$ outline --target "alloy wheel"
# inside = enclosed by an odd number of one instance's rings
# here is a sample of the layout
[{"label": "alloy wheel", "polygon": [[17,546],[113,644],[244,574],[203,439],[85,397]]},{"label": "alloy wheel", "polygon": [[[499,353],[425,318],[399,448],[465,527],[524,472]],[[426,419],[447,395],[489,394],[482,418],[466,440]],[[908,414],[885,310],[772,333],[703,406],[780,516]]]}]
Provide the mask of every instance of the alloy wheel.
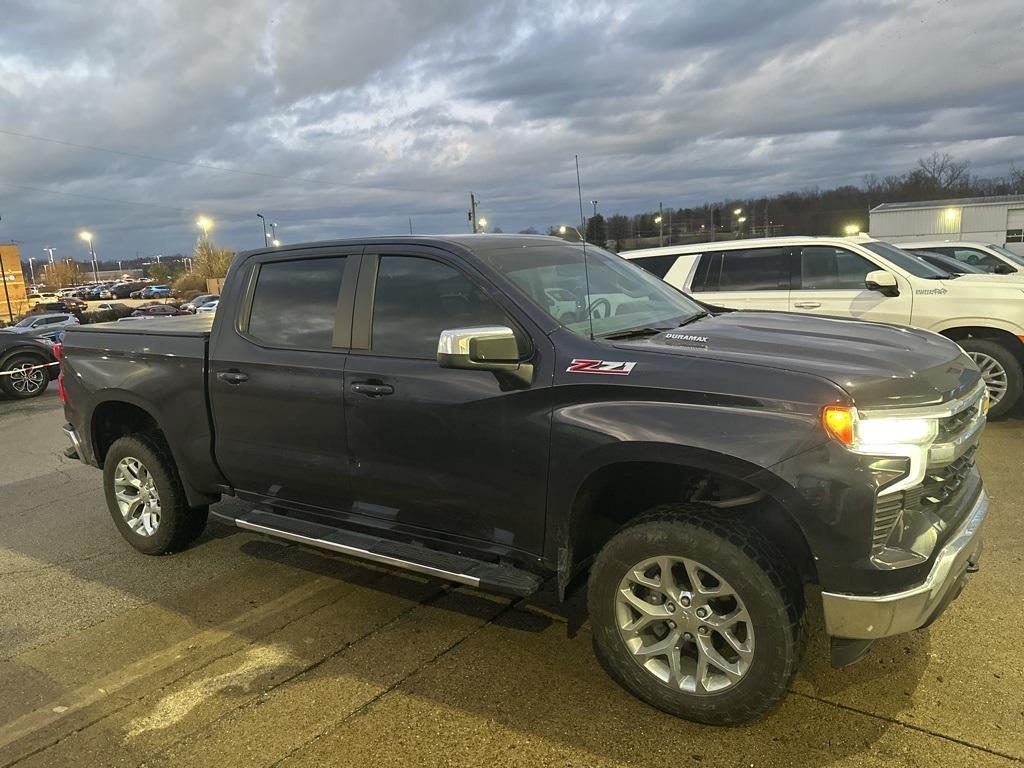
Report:
[{"label": "alloy wheel", "polygon": [[723,578],[706,566],[692,559],[674,556],[660,556],[643,560],[632,567],[621,581],[615,599],[615,613],[619,634],[635,662],[665,685],[691,694],[702,695],[723,691],[737,684],[749,670],[754,654],[754,631],[750,617],[740,595]]},{"label": "alloy wheel", "polygon": [[12,388],[21,394],[30,395],[35,394],[41,390],[45,384],[47,374],[45,369],[29,363],[11,368],[8,372]]},{"label": "alloy wheel", "polygon": [[982,352],[973,351],[967,353],[979,368],[988,391],[990,398],[990,406],[995,406],[1005,395],[1008,389],[1008,375],[1001,363],[993,357]]},{"label": "alloy wheel", "polygon": [[116,465],[113,482],[115,497],[119,510],[130,529],[141,536],[147,537],[155,534],[159,526],[161,509],[159,495],[152,475],[141,461],[133,457],[125,457]]}]

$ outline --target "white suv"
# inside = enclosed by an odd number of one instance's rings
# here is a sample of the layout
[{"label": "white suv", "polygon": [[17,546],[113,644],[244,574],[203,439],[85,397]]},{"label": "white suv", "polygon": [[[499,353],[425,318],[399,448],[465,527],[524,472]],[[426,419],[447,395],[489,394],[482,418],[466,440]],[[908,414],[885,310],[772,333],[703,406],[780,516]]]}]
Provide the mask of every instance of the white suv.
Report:
[{"label": "white suv", "polygon": [[958,342],[979,366],[992,399],[991,416],[999,416],[1009,411],[1021,396],[1024,358],[1024,281],[985,274],[953,276],[888,243],[867,237],[843,238],[791,237],[750,240],[734,240],[633,251],[620,254],[705,303],[737,309],[775,310],[844,317],[914,326],[940,333]]},{"label": "white suv", "polygon": [[1002,275],[1014,275],[1024,280],[1024,256],[1019,255],[1002,246],[977,242],[945,241],[915,241],[894,243],[898,247],[905,250],[916,251],[925,250],[954,258],[959,261],[982,269],[987,272]]}]

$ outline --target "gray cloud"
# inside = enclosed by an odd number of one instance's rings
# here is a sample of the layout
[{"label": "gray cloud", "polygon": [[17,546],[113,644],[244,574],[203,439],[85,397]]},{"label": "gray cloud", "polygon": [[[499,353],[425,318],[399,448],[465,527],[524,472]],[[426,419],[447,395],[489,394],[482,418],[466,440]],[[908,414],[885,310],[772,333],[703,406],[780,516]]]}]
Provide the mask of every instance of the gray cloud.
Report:
[{"label": "gray cloud", "polygon": [[91,228],[102,256],[189,250],[195,238],[194,216],[213,215],[217,239],[236,248],[255,247],[262,238],[257,209],[280,222],[285,241],[405,230],[411,216],[418,231],[462,231],[468,190],[478,192],[489,220],[509,230],[576,219],[574,152],[581,154],[586,197],[599,199],[604,212],[635,210],[802,187],[856,182],[864,173],[898,173],[932,150],[947,151],[968,160],[977,174],[1002,173],[1011,161],[1024,162],[1024,63],[1014,45],[1023,25],[1015,0],[976,3],[722,0],[716,2],[434,1],[234,0],[149,3],[8,0],[0,33],[0,129],[87,145],[262,174],[235,174],[0,135],[0,238],[20,240],[28,257],[53,244],[61,255],[85,255],[75,231]]}]

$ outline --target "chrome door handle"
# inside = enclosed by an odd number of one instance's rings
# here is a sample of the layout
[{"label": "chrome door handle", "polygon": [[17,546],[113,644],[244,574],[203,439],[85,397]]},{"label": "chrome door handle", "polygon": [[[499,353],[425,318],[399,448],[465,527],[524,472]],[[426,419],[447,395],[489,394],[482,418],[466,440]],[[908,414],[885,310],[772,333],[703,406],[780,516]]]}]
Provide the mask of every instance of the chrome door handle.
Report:
[{"label": "chrome door handle", "polygon": [[805,301],[803,302],[795,302],[793,306],[797,308],[808,309],[818,308],[821,306],[821,302],[809,301]]},{"label": "chrome door handle", "polygon": [[394,389],[391,385],[383,384],[377,384],[365,382],[360,382],[351,384],[350,388],[352,392],[365,395],[369,397],[379,397],[393,394]]},{"label": "chrome door handle", "polygon": [[248,380],[248,375],[244,373],[236,371],[223,371],[216,374],[217,378],[220,380],[233,385],[237,385]]}]

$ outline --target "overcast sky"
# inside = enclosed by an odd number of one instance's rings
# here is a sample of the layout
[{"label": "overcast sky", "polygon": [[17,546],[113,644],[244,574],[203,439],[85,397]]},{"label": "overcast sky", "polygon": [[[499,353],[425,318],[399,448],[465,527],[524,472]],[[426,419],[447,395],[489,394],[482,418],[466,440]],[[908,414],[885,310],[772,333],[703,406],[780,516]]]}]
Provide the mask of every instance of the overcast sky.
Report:
[{"label": "overcast sky", "polygon": [[[416,232],[465,232],[469,189],[479,194],[481,214],[507,231],[579,220],[572,155],[580,153],[585,200],[596,199],[606,215],[798,188],[858,182],[864,173],[897,173],[936,149],[970,160],[977,175],[1003,174],[1012,160],[1024,166],[1024,18],[1019,0],[770,2],[766,0],[631,3],[458,0],[167,0],[4,0],[0,38],[0,240],[20,241],[25,258],[53,245],[59,257],[86,255],[76,231],[90,229],[101,258],[190,251],[198,213],[215,219],[214,238],[236,250],[259,246],[262,237],[257,210],[278,223],[282,241],[407,231],[410,217]],[[244,171],[233,174],[188,163]]]}]

